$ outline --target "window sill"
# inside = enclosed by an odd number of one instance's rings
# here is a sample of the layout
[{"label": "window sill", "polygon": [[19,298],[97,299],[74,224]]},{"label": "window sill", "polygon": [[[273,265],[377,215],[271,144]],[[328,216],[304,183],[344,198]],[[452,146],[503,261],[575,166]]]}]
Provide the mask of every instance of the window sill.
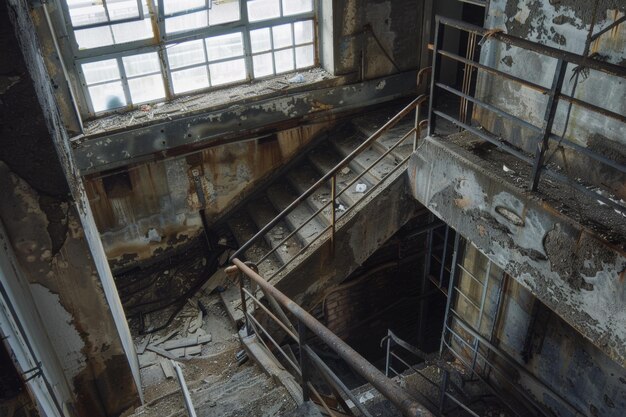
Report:
[{"label": "window sill", "polygon": [[[170,101],[148,105],[149,110],[134,109],[104,116],[84,122],[84,137],[90,137],[118,132],[129,128],[140,127],[178,118],[229,107],[235,104],[242,104],[306,90],[330,87],[342,84],[344,77],[336,77],[320,68],[315,68],[293,73],[289,73],[263,80],[256,80],[250,83],[231,86],[216,90],[176,98]],[[299,83],[289,83],[289,79],[293,78],[296,74],[300,74],[304,77],[304,81]]]}]

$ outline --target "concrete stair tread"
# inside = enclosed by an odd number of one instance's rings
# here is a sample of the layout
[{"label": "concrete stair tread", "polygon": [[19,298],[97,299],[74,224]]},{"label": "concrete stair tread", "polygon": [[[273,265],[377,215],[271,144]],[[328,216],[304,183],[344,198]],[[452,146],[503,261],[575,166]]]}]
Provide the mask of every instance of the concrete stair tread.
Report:
[{"label": "concrete stair tread", "polygon": [[241,305],[241,300],[239,288],[233,284],[227,287],[224,291],[220,293],[220,298],[228,316],[235,325],[236,326],[243,318],[243,312],[240,307]]},{"label": "concrete stair tread", "polygon": [[[379,145],[379,149],[382,153],[387,150],[397,143],[401,138],[415,126],[414,117],[406,117],[387,132],[383,133],[375,143]],[[378,115],[371,115],[367,117],[363,117],[356,119],[353,123],[356,130],[362,134],[364,138],[368,138],[372,135],[383,125],[393,117],[393,114],[382,114]],[[406,158],[413,152],[413,135],[409,135],[391,154],[396,157],[397,163]]]},{"label": "concrete stair tread", "polygon": [[[306,201],[297,205],[286,217],[286,221],[291,229],[294,230],[301,226],[303,227],[296,233],[300,241],[308,243],[314,240],[316,236],[323,232],[327,224],[319,215],[307,222],[308,219],[314,214],[314,210],[310,208]],[[282,211],[292,203],[299,195],[287,182],[280,182],[269,187],[267,191],[268,198],[277,210]]]},{"label": "concrete stair tread", "polygon": [[[341,161],[341,157],[328,148],[316,149],[310,153],[310,159],[313,163],[320,171],[327,172],[335,166]],[[368,189],[374,184],[378,182],[373,176],[366,174],[353,184],[344,192],[339,196],[340,202],[346,201],[348,204],[346,208],[353,205],[362,198],[363,194],[356,192],[356,184],[361,183],[365,184]],[[350,171],[346,174],[340,172],[337,178],[337,192],[342,191],[362,170],[362,166],[351,162],[348,167]]]},{"label": "concrete stair tread", "polygon": [[[278,213],[266,196],[253,201],[246,206],[247,211],[259,230],[275,218]],[[301,248],[302,244],[296,236],[293,236],[274,252],[281,262],[285,263],[295,256]],[[282,220],[264,236],[265,241],[273,248],[277,247],[280,243],[290,232],[289,226]]]},{"label": "concrete stair tread", "polygon": [[[366,169],[376,161],[382,154],[377,148],[380,148],[377,146],[370,146],[355,157],[354,161],[362,166],[362,170]],[[396,167],[395,158],[388,156],[380,161],[368,171],[379,180],[384,178]],[[357,136],[352,136],[353,137],[340,138],[332,143],[336,148],[346,156],[354,149],[362,143]]]},{"label": "concrete stair tread", "polygon": [[[303,165],[289,172],[287,178],[292,186],[301,194],[308,190],[321,176],[317,170],[309,163],[304,163]],[[331,193],[330,186],[325,184],[319,187],[315,193],[307,199],[308,204],[316,211],[329,202]],[[330,204],[321,212],[322,219],[330,219]],[[344,206],[348,206],[352,204],[347,198],[341,198],[340,201]]]},{"label": "concrete stair tread", "polygon": [[[247,242],[258,230],[252,219],[242,210],[231,217],[228,222],[228,225],[235,238],[240,246]],[[259,239],[244,253],[247,260],[257,263],[264,255],[271,250],[264,240]],[[261,274],[268,273],[272,273],[280,268],[282,262],[272,254],[267,260],[262,263],[257,265]]]}]

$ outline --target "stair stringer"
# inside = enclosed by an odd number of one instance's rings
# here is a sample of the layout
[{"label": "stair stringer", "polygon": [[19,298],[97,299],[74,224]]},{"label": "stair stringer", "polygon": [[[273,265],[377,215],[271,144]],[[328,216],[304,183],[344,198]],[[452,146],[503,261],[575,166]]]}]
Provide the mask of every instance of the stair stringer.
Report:
[{"label": "stair stringer", "polygon": [[309,247],[276,276],[269,280],[273,285],[305,309],[311,308],[324,296],[326,289],[340,283],[355,270],[385,242],[395,234],[403,225],[416,216],[423,207],[408,194],[408,178],[404,166],[383,180],[377,189],[365,198],[361,199],[352,209],[337,221],[333,250],[329,232]]}]

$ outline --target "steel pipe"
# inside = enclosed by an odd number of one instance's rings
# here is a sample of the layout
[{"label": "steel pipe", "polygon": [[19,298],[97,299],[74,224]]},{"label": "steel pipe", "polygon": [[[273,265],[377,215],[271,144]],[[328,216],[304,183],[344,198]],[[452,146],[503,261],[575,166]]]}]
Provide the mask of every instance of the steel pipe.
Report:
[{"label": "steel pipe", "polygon": [[271,295],[313,333],[320,339],[359,374],[371,384],[399,409],[404,416],[411,417],[435,417],[423,405],[414,399],[396,383],[388,379],[385,375],[305,310],[269,283],[239,259],[233,258],[232,262],[240,271]]}]

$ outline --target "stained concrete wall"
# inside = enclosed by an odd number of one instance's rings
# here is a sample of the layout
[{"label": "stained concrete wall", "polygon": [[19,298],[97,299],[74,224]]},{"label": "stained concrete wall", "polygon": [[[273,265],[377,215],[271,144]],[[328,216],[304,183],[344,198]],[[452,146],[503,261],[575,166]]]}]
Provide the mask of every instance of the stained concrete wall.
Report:
[{"label": "stained concrete wall", "polygon": [[[534,295],[616,362],[626,367],[626,311],[624,274],[626,269],[626,254],[623,248],[609,244],[595,232],[561,213],[553,204],[528,194],[511,180],[486,165],[482,158],[456,145],[431,138],[425,138],[409,162],[409,174],[413,196],[436,215],[473,243],[494,262],[517,280]],[[617,220],[623,225],[623,217],[617,215]]]},{"label": "stained concrete wall", "polygon": [[[597,59],[619,65],[626,65],[626,24],[622,24],[604,34],[585,51],[585,46],[590,32],[596,33],[624,15],[626,4],[618,0],[602,0],[595,2],[580,0],[538,1],[515,0],[491,0],[485,27],[504,30],[508,34],[581,55],[598,53]],[[569,105],[562,100],[557,109],[553,132],[621,164],[626,164],[626,138],[623,133],[626,126],[621,122],[574,105],[568,118]],[[477,97],[538,126],[543,126],[543,122],[547,96],[501,78],[480,74],[477,89]],[[491,40],[484,45],[480,59],[481,63],[549,88],[554,74],[556,59]],[[563,92],[589,103],[622,115],[626,114],[626,80],[592,70],[580,75],[576,84],[572,65],[568,65]],[[626,179],[621,172],[565,147],[563,152],[556,152],[552,158],[570,173],[626,199]],[[536,147],[537,135],[511,122],[503,120],[488,111],[477,111],[474,116],[486,128],[534,155]],[[595,26],[591,27],[596,2],[598,6]]]},{"label": "stained concrete wall", "polygon": [[61,121],[29,14],[29,7],[25,1],[12,0],[0,6],[2,52],[2,81],[11,81],[1,90],[0,175],[0,219],[5,226],[9,244],[14,250],[15,256],[37,307],[37,313],[43,320],[48,337],[73,397],[66,405],[71,416],[117,416],[140,402],[138,368],[130,335],[84,192],[70,156],[68,137]]},{"label": "stained concrete wall", "polygon": [[[422,18],[425,1],[399,0],[346,0],[348,1],[333,1],[334,41],[334,73],[338,75],[363,72],[364,78],[369,79],[417,68],[420,63]],[[368,24],[372,29],[365,29]],[[361,68],[364,60],[365,66]],[[380,46],[376,40],[380,40]]]},{"label": "stained concrete wall", "polygon": [[134,166],[116,173],[87,177],[84,183],[109,263],[114,270],[126,269],[157,256],[169,254],[173,250],[189,242],[202,233],[203,225],[200,212],[204,212],[207,225],[212,225],[217,218],[250,193],[274,171],[286,163],[322,131],[332,127],[332,122],[304,126],[279,132],[264,138],[213,147],[178,158]]},{"label": "stained concrete wall", "polygon": [[[497,386],[512,394],[514,386],[521,387],[555,416],[563,417],[576,415],[618,417],[626,413],[626,369],[611,359],[573,328],[546,307],[527,289],[513,278],[504,276],[502,270],[492,263],[484,307],[484,313],[479,333],[529,373],[520,372],[494,354],[489,356],[498,367],[498,371],[490,370],[479,357],[477,367]],[[487,257],[467,244],[460,263],[482,280],[481,272],[486,270]],[[471,326],[478,322],[478,311],[467,303],[463,297],[457,296],[453,307]],[[482,288],[476,282],[460,274],[457,287],[479,305]],[[518,394],[518,399],[528,407],[528,402]],[[466,357],[471,364],[472,357],[470,352],[466,351]],[[487,351],[484,347],[480,350],[486,355]],[[461,343],[455,343],[456,348],[461,347]]]}]

